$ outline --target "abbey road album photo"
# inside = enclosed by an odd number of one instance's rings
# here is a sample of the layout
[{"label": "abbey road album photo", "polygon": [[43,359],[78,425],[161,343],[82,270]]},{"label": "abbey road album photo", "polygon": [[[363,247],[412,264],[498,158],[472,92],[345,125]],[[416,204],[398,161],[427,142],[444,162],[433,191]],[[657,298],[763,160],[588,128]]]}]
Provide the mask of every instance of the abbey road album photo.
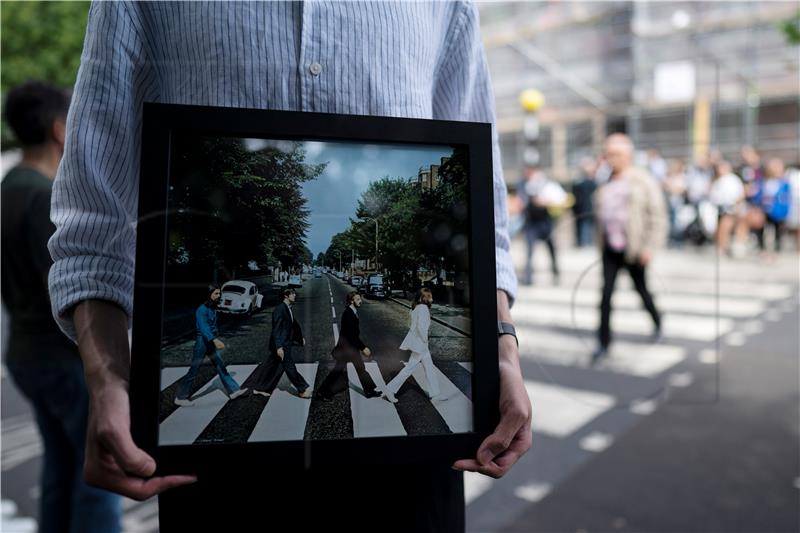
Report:
[{"label": "abbey road album photo", "polygon": [[144,116],[132,353],[132,407],[134,436],[142,446],[156,454],[162,471],[186,471],[222,453],[246,463],[420,462],[471,457],[497,417],[497,361],[490,128],[487,124],[148,104]]}]

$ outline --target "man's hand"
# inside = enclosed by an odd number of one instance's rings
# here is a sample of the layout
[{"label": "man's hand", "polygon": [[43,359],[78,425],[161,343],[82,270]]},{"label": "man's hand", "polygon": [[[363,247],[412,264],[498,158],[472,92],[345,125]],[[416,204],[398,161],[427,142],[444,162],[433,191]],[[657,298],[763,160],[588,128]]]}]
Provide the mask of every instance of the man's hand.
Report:
[{"label": "man's hand", "polygon": [[154,459],[134,444],[130,430],[130,411],[128,391],[130,360],[127,332],[127,318],[123,310],[114,304],[97,300],[82,301],[75,309],[74,319],[80,351],[90,395],[90,406],[84,472],[86,482],[94,486],[115,492],[137,500],[144,500],[167,489],[194,482],[197,477],[180,475],[151,477],[157,468]]},{"label": "man's hand", "polygon": [[278,348],[276,353],[280,359],[284,359],[284,349],[282,348]]},{"label": "man's hand", "polygon": [[220,350],[225,349],[225,344],[220,340],[216,338],[212,340],[216,348]]},{"label": "man's hand", "polygon": [[[453,469],[479,472],[494,478],[499,478],[507,473],[517,460],[529,450],[532,444],[531,419],[532,415],[531,404],[525,388],[520,368],[518,348],[515,340],[509,335],[501,335],[498,340],[500,384],[500,396],[499,401],[500,421],[494,432],[485,439],[479,448],[475,459],[464,459],[456,461],[453,465]],[[507,296],[504,291],[497,290],[498,319],[507,322],[511,322]]]},{"label": "man's hand", "polygon": [[371,352],[369,348],[367,347],[366,347],[362,350],[362,354],[367,357],[371,357]]},{"label": "man's hand", "polygon": [[641,265],[641,266],[645,267],[649,264],[652,259],[652,254],[653,253],[648,250],[644,250],[640,253],[639,257],[639,261]]}]

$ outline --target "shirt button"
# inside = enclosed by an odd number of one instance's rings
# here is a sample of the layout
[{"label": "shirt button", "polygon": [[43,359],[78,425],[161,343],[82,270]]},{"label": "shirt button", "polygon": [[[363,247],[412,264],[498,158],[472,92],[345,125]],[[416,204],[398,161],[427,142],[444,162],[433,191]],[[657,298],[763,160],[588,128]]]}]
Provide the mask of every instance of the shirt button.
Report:
[{"label": "shirt button", "polygon": [[315,62],[310,65],[309,69],[312,75],[317,76],[321,73],[322,69],[322,67],[320,64]]}]

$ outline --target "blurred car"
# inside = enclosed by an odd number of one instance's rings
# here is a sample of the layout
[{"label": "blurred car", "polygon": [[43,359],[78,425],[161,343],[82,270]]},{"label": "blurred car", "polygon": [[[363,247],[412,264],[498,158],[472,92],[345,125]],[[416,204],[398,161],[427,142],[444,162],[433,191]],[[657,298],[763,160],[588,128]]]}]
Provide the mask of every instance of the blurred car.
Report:
[{"label": "blurred car", "polygon": [[224,284],[221,289],[221,295],[218,310],[223,313],[240,314],[250,314],[255,310],[260,308],[262,303],[263,297],[259,292],[258,287],[252,282],[241,280],[231,280]]},{"label": "blurred car", "polygon": [[302,276],[294,274],[296,275],[290,275],[288,279],[288,287],[291,288],[300,288],[303,286],[303,282],[301,277]]},{"label": "blurred car", "polygon": [[315,270],[314,273],[314,277],[316,278],[320,278],[322,274],[320,270]]},{"label": "blurred car", "polygon": [[349,281],[351,286],[354,288],[359,289],[361,285],[363,277],[359,276],[352,276]]}]

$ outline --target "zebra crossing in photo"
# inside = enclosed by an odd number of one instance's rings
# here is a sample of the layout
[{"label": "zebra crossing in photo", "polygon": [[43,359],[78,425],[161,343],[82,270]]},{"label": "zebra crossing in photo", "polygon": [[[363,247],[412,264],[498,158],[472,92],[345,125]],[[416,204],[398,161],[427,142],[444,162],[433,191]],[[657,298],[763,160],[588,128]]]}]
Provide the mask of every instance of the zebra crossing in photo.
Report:
[{"label": "zebra crossing in photo", "polygon": [[[249,394],[232,401],[228,398],[218,377],[216,375],[191,395],[192,405],[175,408],[159,425],[159,442],[163,445],[187,444],[196,443],[212,424],[224,428],[228,405],[242,405]],[[317,400],[300,398],[285,374],[259,413],[247,440],[249,442],[259,442],[304,439],[308,426],[314,422],[309,419],[312,403]],[[409,435],[408,426],[413,426],[404,421],[398,408],[402,404],[393,404],[384,399],[365,397],[353,364],[347,364],[349,411],[345,416],[351,418],[354,438]],[[434,413],[443,420],[447,431],[457,433],[472,431],[473,424],[472,401],[448,376],[448,371],[434,365],[443,400],[428,400],[432,407],[427,413]],[[190,368],[186,366],[162,369],[162,391],[175,387]],[[239,383],[244,383],[258,365],[229,365],[229,372]],[[319,363],[297,363],[297,368],[306,381],[313,384],[318,371]],[[377,362],[371,360],[364,365],[380,390],[385,387],[385,381]],[[425,391],[431,390],[421,365],[414,370],[409,380]],[[472,371],[470,362],[458,367]],[[248,425],[240,422],[237,427]]]}]

